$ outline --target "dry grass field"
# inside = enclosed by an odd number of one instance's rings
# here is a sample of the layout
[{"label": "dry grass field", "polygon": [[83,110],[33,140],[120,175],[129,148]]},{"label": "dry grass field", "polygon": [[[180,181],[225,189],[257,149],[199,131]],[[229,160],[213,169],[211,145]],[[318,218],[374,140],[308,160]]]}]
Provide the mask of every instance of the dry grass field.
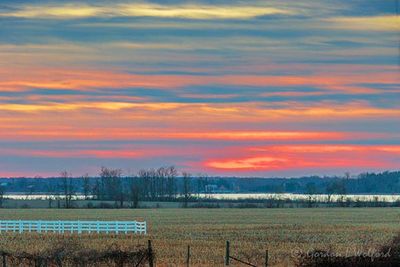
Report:
[{"label": "dry grass field", "polygon": [[142,219],[147,220],[149,227],[147,236],[131,235],[100,235],[94,234],[70,235],[23,233],[25,234],[1,233],[0,249],[11,250],[24,250],[32,252],[45,249],[60,239],[79,239],[86,247],[101,249],[105,249],[113,244],[129,247],[139,245],[145,245],[148,239],[152,239],[156,255],[157,266],[177,266],[184,265],[187,245],[192,245],[192,266],[222,266],[226,239],[231,241],[231,250],[233,255],[259,265],[263,265],[265,249],[269,250],[271,264],[282,266],[292,266],[297,250],[305,251],[313,249],[331,249],[341,253],[352,253],[357,250],[367,250],[385,243],[400,231],[400,208],[327,208],[325,209],[173,209],[107,210],[93,209],[89,210],[75,209],[70,210],[46,209],[0,209],[0,219],[85,220],[129,220]]}]

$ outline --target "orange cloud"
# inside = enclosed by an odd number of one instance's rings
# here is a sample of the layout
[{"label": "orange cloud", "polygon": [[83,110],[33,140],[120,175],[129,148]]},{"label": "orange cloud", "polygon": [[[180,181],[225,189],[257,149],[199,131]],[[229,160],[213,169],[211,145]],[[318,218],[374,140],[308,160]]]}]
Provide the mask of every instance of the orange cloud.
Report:
[{"label": "orange cloud", "polygon": [[262,157],[253,157],[233,160],[215,161],[208,162],[206,166],[219,169],[247,169],[245,170],[252,169],[274,169],[284,164],[287,160],[283,158],[269,157],[266,156]]},{"label": "orange cloud", "polygon": [[256,148],[240,148],[236,153],[243,156],[236,158],[229,157],[218,159],[211,159],[204,162],[204,166],[215,170],[260,171],[287,170],[296,169],[353,168],[360,167],[368,169],[373,168],[395,168],[400,161],[400,146],[396,145],[391,146],[369,145],[293,145],[271,146]]},{"label": "orange cloud", "polygon": [[388,138],[384,135],[378,136],[374,133],[342,133],[328,130],[324,131],[290,130],[286,131],[278,130],[227,130],[225,125],[230,124],[239,125],[243,129],[257,129],[261,125],[266,125],[270,123],[293,123],[297,125],[299,121],[311,123],[325,121],[327,117],[332,121],[351,121],[361,119],[372,119],[379,118],[397,120],[400,116],[400,110],[395,108],[388,108],[374,107],[362,102],[358,103],[339,104],[322,102],[312,106],[297,102],[279,103],[238,103],[234,104],[177,103],[173,102],[153,103],[111,102],[93,102],[59,103],[48,102],[35,104],[0,104],[0,139],[5,140],[142,140],[170,139],[225,140],[334,140],[376,138]]},{"label": "orange cloud", "polygon": [[41,69],[27,71],[23,69],[0,69],[0,85],[3,91],[24,91],[34,88],[43,88],[57,90],[65,89],[72,90],[89,90],[127,88],[153,88],[175,90],[189,86],[206,85],[221,85],[269,87],[310,86],[330,91],[340,91],[341,93],[358,94],[366,94],[380,93],[381,90],[361,86],[356,84],[398,84],[397,70],[390,71],[388,70],[374,73],[374,75],[365,75],[365,73],[313,73],[301,76],[295,75],[276,76],[270,75],[216,75],[212,76],[192,75],[152,75],[134,74],[112,71],[88,70],[58,69]]},{"label": "orange cloud", "polygon": [[4,139],[19,137],[22,139],[57,140],[105,140],[109,139],[118,140],[233,140],[242,141],[259,140],[259,141],[278,140],[343,140],[355,138],[364,138],[372,136],[371,134],[366,136],[362,134],[335,132],[290,131],[210,131],[196,132],[172,131],[168,129],[137,129],[111,128],[107,129],[97,128],[86,129],[78,128],[72,128],[64,127],[56,129],[53,127],[43,126],[37,129],[28,129],[16,127],[5,127],[0,127],[0,137]]}]

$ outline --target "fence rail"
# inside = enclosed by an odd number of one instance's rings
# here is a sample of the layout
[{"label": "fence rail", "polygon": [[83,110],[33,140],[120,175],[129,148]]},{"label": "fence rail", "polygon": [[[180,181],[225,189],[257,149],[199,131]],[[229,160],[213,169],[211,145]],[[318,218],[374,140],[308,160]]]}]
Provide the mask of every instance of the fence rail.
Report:
[{"label": "fence rail", "polygon": [[145,221],[141,222],[137,221],[46,221],[40,220],[36,221],[32,220],[0,220],[0,232],[20,232],[18,233],[27,232],[38,232],[40,233],[45,232],[68,233],[73,233],[75,232],[79,234],[84,232],[91,233],[115,233],[117,234],[122,233],[126,234],[130,233],[147,234],[147,226]]}]

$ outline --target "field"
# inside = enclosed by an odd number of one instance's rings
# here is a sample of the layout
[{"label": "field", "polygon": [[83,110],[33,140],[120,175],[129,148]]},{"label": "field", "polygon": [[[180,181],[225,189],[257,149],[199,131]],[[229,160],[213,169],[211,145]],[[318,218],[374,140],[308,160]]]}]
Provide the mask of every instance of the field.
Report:
[{"label": "field", "polygon": [[26,234],[2,233],[0,241],[0,249],[15,250],[39,251],[48,247],[57,239],[80,239],[86,247],[104,249],[115,243],[127,247],[138,245],[145,245],[148,239],[152,239],[156,255],[157,266],[171,266],[184,265],[187,245],[192,246],[192,266],[223,266],[223,259],[226,239],[231,241],[231,250],[233,255],[259,265],[263,264],[265,249],[269,250],[271,263],[281,266],[292,265],[298,250],[307,251],[313,249],[331,249],[343,254],[351,254],[360,250],[365,251],[385,243],[400,231],[400,208],[328,208],[326,209],[157,209],[121,210],[109,209],[105,210],[93,209],[89,210],[77,209],[70,210],[48,209],[0,209],[0,219],[5,219],[98,220],[127,220],[144,219],[149,223],[148,236],[130,235],[105,235],[85,234],[80,236],[67,234],[63,237],[56,234]]}]

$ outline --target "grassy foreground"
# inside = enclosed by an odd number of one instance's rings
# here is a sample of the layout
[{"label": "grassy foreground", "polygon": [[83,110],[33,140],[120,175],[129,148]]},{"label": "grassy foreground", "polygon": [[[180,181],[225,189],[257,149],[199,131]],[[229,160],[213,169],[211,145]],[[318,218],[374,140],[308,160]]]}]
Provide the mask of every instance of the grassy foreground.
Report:
[{"label": "grassy foreground", "polygon": [[28,209],[6,209],[0,210],[0,219],[85,220],[127,220],[144,219],[149,223],[148,236],[130,235],[98,235],[94,234],[74,235],[43,234],[27,233],[23,234],[1,233],[0,249],[15,250],[39,251],[51,245],[57,239],[80,239],[86,247],[104,249],[115,243],[128,247],[138,245],[145,245],[148,239],[152,239],[157,259],[157,266],[175,266],[184,265],[187,245],[192,247],[192,266],[223,266],[225,240],[231,240],[231,250],[233,255],[261,266],[264,260],[265,248],[270,251],[270,262],[279,265],[292,265],[298,250],[307,251],[313,249],[331,249],[344,254],[351,254],[361,250],[366,250],[384,244],[400,231],[400,208],[326,208],[324,209],[180,209],[104,210],[94,209],[90,210]]}]

